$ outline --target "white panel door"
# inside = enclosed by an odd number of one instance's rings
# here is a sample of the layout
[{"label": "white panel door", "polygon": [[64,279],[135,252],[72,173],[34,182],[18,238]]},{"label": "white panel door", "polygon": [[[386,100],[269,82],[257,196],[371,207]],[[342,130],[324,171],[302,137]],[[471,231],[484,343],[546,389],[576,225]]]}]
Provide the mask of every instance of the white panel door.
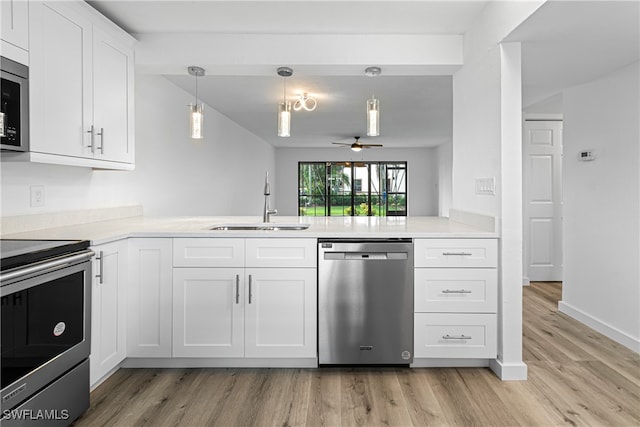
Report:
[{"label": "white panel door", "polygon": [[244,268],[174,268],[173,277],[173,357],[244,357]]},{"label": "white panel door", "polygon": [[96,253],[93,266],[92,309],[91,347],[90,368],[90,383],[94,384],[126,358],[125,285],[126,287],[126,240],[116,242],[98,246],[92,248]]},{"label": "white panel door", "polygon": [[247,281],[247,292],[245,310],[245,357],[317,357],[316,332],[317,328],[316,313],[316,269],[254,268],[246,269]]},{"label": "white panel door", "polygon": [[91,63],[92,29],[91,23],[77,13],[65,2],[30,2],[30,80],[30,142],[32,151],[78,157],[91,156],[89,128],[91,123],[92,99]]},{"label": "white panel door", "polygon": [[96,158],[122,162],[133,162],[133,51],[127,47],[119,45],[98,28],[94,28],[93,37],[93,49],[94,123],[96,135],[94,154]]},{"label": "white panel door", "polygon": [[524,126],[523,149],[523,199],[524,253],[525,277],[532,281],[562,281],[562,121],[526,121]]},{"label": "white panel door", "polygon": [[172,325],[172,238],[131,238],[129,242],[129,282],[127,288],[128,311],[127,326],[127,357],[171,357]]}]

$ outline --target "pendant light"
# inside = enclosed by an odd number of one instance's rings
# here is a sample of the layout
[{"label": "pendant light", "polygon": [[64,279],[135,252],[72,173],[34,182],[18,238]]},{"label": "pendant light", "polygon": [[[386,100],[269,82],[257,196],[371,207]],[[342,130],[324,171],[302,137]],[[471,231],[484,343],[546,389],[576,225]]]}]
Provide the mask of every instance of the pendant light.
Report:
[{"label": "pendant light", "polygon": [[291,103],[286,100],[286,78],[291,76],[293,74],[293,70],[288,67],[279,67],[277,70],[277,74],[283,78],[283,98],[282,102],[278,104],[278,131],[277,135],[280,137],[290,137],[291,117]]},{"label": "pendant light", "polygon": [[[372,98],[367,100],[366,108],[367,112],[367,136],[379,136],[380,132],[379,125],[379,102],[372,93]],[[381,74],[381,68],[377,67],[369,67],[365,69],[365,74],[370,77],[375,77]]]},{"label": "pendant light", "polygon": [[195,66],[188,66],[188,72],[190,75],[195,76],[195,104],[189,105],[190,109],[190,134],[192,139],[203,139],[203,128],[204,124],[203,103],[198,103],[198,77],[204,76],[205,71],[203,68]]}]

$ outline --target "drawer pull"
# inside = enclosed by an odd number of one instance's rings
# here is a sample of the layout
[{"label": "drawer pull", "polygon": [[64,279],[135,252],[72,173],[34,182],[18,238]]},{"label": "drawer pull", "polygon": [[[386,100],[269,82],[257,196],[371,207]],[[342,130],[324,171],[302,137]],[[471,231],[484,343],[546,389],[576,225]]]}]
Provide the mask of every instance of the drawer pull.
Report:
[{"label": "drawer pull", "polygon": [[472,256],[473,254],[469,252],[443,252],[442,255],[445,256]]},{"label": "drawer pull", "polygon": [[469,294],[473,292],[470,290],[461,289],[459,290],[454,290],[446,289],[441,292],[444,294]]},{"label": "drawer pull", "polygon": [[463,334],[462,334],[458,336],[452,336],[448,334],[446,336],[445,334],[442,338],[446,340],[468,340],[473,338],[470,336],[466,336]]}]

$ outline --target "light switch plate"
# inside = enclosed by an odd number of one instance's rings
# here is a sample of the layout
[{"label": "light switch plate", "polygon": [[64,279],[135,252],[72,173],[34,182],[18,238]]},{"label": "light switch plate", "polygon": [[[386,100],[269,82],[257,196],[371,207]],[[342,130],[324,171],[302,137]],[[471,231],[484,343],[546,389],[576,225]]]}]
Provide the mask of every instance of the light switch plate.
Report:
[{"label": "light switch plate", "polygon": [[495,195],[495,177],[489,178],[479,178],[475,180],[475,193],[479,195]]}]

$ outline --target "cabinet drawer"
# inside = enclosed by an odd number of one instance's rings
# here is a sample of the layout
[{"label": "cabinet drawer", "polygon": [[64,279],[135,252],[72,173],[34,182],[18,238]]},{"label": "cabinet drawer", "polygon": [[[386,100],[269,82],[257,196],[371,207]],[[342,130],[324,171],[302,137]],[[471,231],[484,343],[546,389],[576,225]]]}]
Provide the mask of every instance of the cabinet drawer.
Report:
[{"label": "cabinet drawer", "polygon": [[173,267],[244,267],[244,239],[238,238],[175,238],[173,246]]},{"label": "cabinet drawer", "polygon": [[483,267],[497,267],[497,239],[416,239],[414,249],[414,267],[460,267],[464,268]]},{"label": "cabinet drawer", "polygon": [[419,268],[415,270],[415,287],[414,302],[415,312],[432,312],[495,313],[497,309],[497,269],[471,269]]},{"label": "cabinet drawer", "polygon": [[497,358],[497,314],[440,314],[416,313],[414,320],[415,345],[414,354],[415,358]]},{"label": "cabinet drawer", "polygon": [[287,268],[302,267],[306,267],[315,268],[317,264],[317,248],[316,239],[302,239],[294,238],[288,239],[257,238],[253,239],[246,239],[246,267],[283,267]]}]

